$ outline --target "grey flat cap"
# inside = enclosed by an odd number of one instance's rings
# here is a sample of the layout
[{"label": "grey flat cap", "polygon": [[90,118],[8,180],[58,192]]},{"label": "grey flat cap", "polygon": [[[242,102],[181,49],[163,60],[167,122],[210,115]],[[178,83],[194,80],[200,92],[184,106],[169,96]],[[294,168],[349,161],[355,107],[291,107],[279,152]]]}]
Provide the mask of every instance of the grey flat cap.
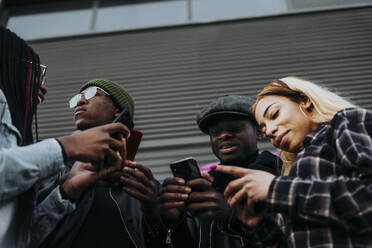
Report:
[{"label": "grey flat cap", "polygon": [[253,98],[245,96],[231,95],[226,95],[221,97],[220,97],[213,101],[209,104],[204,107],[197,115],[197,119],[196,120],[199,127],[202,132],[208,134],[208,128],[210,124],[210,121],[219,115],[231,115],[246,118],[252,120],[252,122],[256,124],[255,118],[252,113],[252,107],[255,102]]}]

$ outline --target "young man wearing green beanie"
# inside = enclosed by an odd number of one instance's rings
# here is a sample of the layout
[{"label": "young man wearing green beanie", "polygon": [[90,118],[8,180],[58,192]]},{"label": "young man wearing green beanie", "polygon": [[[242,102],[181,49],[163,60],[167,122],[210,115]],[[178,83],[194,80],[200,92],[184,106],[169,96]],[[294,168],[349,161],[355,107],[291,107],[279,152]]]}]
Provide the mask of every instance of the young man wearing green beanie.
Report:
[{"label": "young man wearing green beanie", "polygon": [[[101,187],[95,182],[84,180],[83,171],[73,173],[82,174],[81,180],[69,181],[70,174],[62,185],[66,197],[76,204],[76,210],[59,221],[55,229],[43,242],[39,241],[37,246],[42,247],[65,248],[88,247],[92,248],[121,247],[164,247],[160,243],[165,241],[165,230],[161,224],[157,203],[158,183],[154,178],[150,169],[139,163],[127,160],[120,178],[120,186],[112,187]],[[80,89],[80,93],[71,98],[69,107],[74,109],[74,121],[78,130],[84,130],[112,122],[124,108],[128,110],[129,119],[133,121],[134,111],[134,102],[129,94],[117,84],[111,81],[102,79],[95,79],[84,84]],[[112,185],[112,181],[104,181],[100,180],[99,185],[107,184]],[[50,229],[54,228],[57,223],[52,223]]]}]

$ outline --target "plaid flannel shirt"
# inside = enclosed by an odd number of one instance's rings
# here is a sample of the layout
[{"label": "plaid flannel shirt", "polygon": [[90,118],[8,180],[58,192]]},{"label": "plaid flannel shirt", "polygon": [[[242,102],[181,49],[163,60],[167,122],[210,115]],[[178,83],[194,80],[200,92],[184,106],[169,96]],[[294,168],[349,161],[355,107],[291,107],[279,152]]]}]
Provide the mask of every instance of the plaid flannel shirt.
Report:
[{"label": "plaid flannel shirt", "polygon": [[[349,108],[338,112],[330,123],[322,124],[307,136],[303,142],[303,149],[298,155],[296,161],[293,165],[288,176],[280,176],[275,178],[270,187],[267,202],[268,213],[281,213],[287,222],[286,233],[291,247],[372,247],[372,118],[372,114],[365,109]],[[271,224],[271,226],[260,227],[267,232],[259,232],[261,237],[266,237],[280,227]]]}]

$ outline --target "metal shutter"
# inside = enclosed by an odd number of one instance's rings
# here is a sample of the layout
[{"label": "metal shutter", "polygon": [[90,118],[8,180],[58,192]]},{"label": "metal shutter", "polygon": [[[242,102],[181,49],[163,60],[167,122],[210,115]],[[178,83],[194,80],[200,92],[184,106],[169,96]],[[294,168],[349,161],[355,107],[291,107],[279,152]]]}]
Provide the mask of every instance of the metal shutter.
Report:
[{"label": "metal shutter", "polygon": [[[168,165],[170,161],[193,155],[200,165],[216,161],[209,145],[209,137],[201,133],[195,124],[195,114],[206,104],[217,97],[226,94],[237,94],[253,96],[270,80],[289,75],[295,75],[307,78],[336,90],[342,95],[348,97],[362,107],[372,109],[372,15],[372,7],[322,12],[262,18],[219,23],[115,33],[77,37],[35,41],[30,44],[40,54],[43,63],[48,65],[47,81],[48,93],[45,103],[40,106],[38,112],[39,132],[41,138],[54,137],[70,133],[75,129],[72,120],[72,112],[68,108],[67,101],[78,90],[82,83],[94,78],[106,78],[118,82],[132,95],[136,102],[135,119],[136,128],[144,131],[144,137],[136,160],[150,167],[158,179],[163,179],[170,174]],[[266,141],[260,147],[273,149]]]}]

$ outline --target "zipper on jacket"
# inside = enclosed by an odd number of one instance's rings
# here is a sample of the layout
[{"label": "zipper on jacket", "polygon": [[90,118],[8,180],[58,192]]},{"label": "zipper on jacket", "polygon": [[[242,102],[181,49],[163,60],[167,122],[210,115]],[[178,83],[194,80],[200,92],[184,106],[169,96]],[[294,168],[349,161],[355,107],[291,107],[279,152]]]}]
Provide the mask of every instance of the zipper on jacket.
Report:
[{"label": "zipper on jacket", "polygon": [[111,188],[109,188],[109,193],[110,197],[114,202],[117,207],[122,222],[128,235],[136,248],[138,247],[132,236],[130,232],[129,232],[123,217],[119,206],[117,202],[114,198],[112,194]]},{"label": "zipper on jacket", "polygon": [[172,229],[168,229],[167,231],[166,238],[166,243],[167,247],[173,248],[171,247],[173,247],[172,242],[172,236],[171,238],[172,233]]},{"label": "zipper on jacket", "polygon": [[[166,238],[166,244],[167,248],[173,248],[172,237],[172,229],[168,229],[167,231]],[[198,242],[198,246],[196,247],[201,248],[202,243],[201,241],[201,237],[202,229],[200,224],[197,220],[193,218],[194,222],[195,222],[196,226],[198,226],[199,233]]]},{"label": "zipper on jacket", "polygon": [[199,224],[199,238],[198,243],[199,241],[198,247],[201,248],[202,240],[201,242],[202,229],[200,223]]},{"label": "zipper on jacket", "polygon": [[244,241],[242,237],[240,237],[240,243],[242,248],[246,247],[245,246],[245,245]]},{"label": "zipper on jacket", "polygon": [[[239,239],[240,245],[243,248],[245,247],[245,243],[241,235],[239,234],[234,234],[225,232],[222,230],[223,233],[227,236],[233,237],[234,238]],[[212,237],[213,233],[212,229],[214,228],[218,228],[215,224],[215,223],[213,220],[211,224],[210,235],[210,248],[212,247]],[[229,229],[232,231],[230,228]],[[217,231],[219,231],[218,229]]]},{"label": "zipper on jacket", "polygon": [[215,223],[214,220],[212,220],[210,228],[209,239],[209,248],[212,248],[212,238],[214,223]]}]

